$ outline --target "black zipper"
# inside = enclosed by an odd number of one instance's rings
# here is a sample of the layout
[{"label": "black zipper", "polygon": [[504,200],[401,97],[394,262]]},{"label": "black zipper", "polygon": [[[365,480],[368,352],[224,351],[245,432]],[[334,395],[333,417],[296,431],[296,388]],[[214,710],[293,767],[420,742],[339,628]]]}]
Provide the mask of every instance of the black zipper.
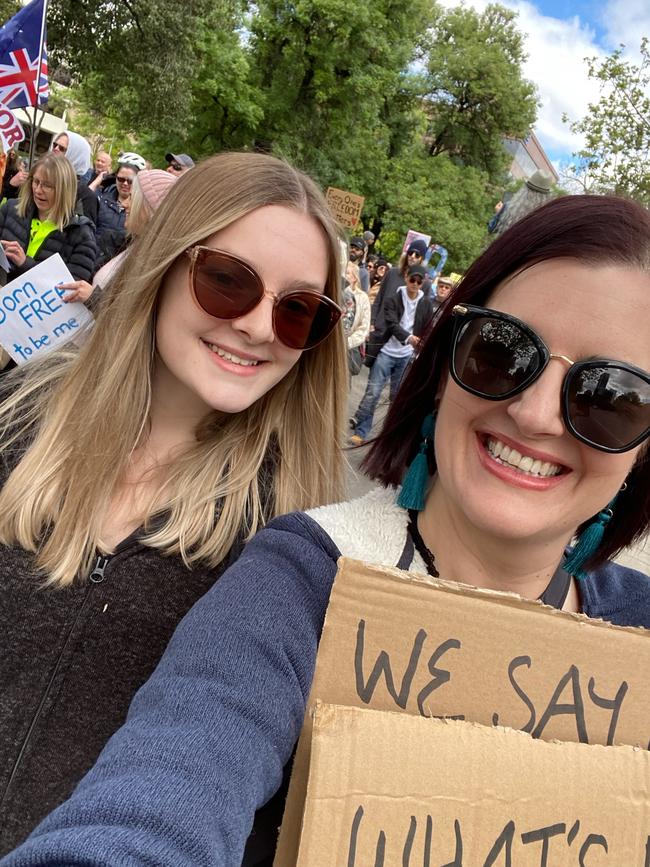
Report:
[{"label": "black zipper", "polygon": [[0,804],[0,808],[4,807],[12,785],[29,742],[61,665],[63,657],[70,643],[73,634],[80,619],[92,591],[93,585],[101,583],[105,580],[105,571],[111,557],[98,556],[93,569],[88,577],[90,582],[72,625],[67,635],[38,706],[35,712],[17,757],[15,761]]}]

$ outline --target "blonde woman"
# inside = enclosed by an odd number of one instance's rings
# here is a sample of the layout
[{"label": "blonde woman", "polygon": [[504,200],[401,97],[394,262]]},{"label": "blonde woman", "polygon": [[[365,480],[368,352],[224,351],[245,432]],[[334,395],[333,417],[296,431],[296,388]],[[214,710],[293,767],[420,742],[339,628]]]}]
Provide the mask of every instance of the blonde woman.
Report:
[{"label": "blonde woman", "polygon": [[219,577],[245,541],[272,516],[341,498],[342,474],[339,446],[344,414],[346,362],[339,307],[338,238],[324,198],[310,179],[275,158],[254,154],[223,154],[203,162],[173,187],[111,283],[90,338],[78,352],[50,355],[45,363],[10,372],[2,380],[11,389],[0,406],[0,603],[3,613],[0,668],[0,852],[17,845],[47,812],[69,795],[124,718],[133,694],[152,672],[179,620]]},{"label": "blonde woman", "polygon": [[348,261],[346,269],[346,276],[354,303],[354,314],[347,335],[348,357],[350,373],[354,375],[359,374],[362,364],[362,349],[369,334],[371,310],[368,296],[361,288],[359,272],[359,265]]},{"label": "blonde woman", "polygon": [[77,196],[77,178],[69,161],[49,153],[35,163],[16,200],[10,200],[0,207],[0,241],[12,266],[8,279],[21,275],[38,263],[59,252],[74,278],[89,280],[94,272],[97,253],[93,225],[89,218],[75,215],[75,204]]}]

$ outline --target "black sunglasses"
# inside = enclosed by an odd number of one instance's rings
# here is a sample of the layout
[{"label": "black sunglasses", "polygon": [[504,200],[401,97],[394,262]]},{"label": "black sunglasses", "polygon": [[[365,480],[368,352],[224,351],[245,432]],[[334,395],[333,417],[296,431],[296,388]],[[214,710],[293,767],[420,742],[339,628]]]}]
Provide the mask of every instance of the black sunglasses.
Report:
[{"label": "black sunglasses", "polygon": [[412,275],[407,277],[407,281],[413,283],[417,283],[415,284],[422,285],[423,283],[423,277],[419,275]]},{"label": "black sunglasses", "polygon": [[326,339],[334,329],[342,315],[342,309],[327,296],[308,289],[296,289],[277,296],[267,291],[261,278],[249,263],[230,253],[198,245],[185,251],[191,260],[190,271],[190,287],[192,295],[199,308],[209,315],[219,319],[232,320],[248,314],[260,303],[266,294],[272,295],[274,301],[272,319],[274,332],[280,341],[289,348],[303,350],[313,348]]},{"label": "black sunglasses", "polygon": [[130,186],[133,184],[133,179],[131,178],[124,177],[120,176],[116,176],[116,181],[122,183],[124,183]]},{"label": "black sunglasses", "polygon": [[562,417],[567,430],[580,441],[598,450],[610,453],[622,453],[637,446],[650,436],[650,373],[625,362],[598,358],[576,363],[565,356],[551,353],[543,341],[528,325],[508,314],[468,304],[459,304],[452,309],[455,317],[451,351],[451,374],[455,382],[467,392],[488,400],[505,400],[517,395],[538,379],[552,358],[560,359],[570,365],[563,382],[561,398]]}]

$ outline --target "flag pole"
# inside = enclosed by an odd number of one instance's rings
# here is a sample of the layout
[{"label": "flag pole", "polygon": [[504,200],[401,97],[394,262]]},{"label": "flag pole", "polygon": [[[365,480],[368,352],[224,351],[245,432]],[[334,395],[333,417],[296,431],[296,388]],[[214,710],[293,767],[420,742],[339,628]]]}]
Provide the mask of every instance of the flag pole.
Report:
[{"label": "flag pole", "polygon": [[30,145],[28,167],[30,171],[34,160],[36,146],[37,128],[36,121],[39,99],[39,89],[43,57],[45,45],[46,15],[47,12],[48,0],[43,0],[43,9],[41,25],[39,52],[36,79],[36,103],[33,108],[33,113],[32,128],[30,140]]}]

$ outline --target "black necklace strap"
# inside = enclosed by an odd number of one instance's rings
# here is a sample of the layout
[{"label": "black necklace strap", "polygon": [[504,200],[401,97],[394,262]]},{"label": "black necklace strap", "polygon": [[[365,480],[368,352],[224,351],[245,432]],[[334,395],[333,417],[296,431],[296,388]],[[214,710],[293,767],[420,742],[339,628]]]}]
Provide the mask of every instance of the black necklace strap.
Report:
[{"label": "black necklace strap", "polygon": [[[560,565],[555,572],[546,588],[538,598],[542,602],[557,609],[562,609],[567,597],[571,584],[571,575]],[[415,510],[409,510],[408,535],[426,565],[428,574],[435,578],[440,577],[436,567],[434,555],[426,545],[420,534],[417,523],[419,513]],[[402,563],[409,547],[407,543],[399,563]],[[409,564],[412,560],[412,547],[411,549]],[[406,568],[399,564],[397,568]]]}]

